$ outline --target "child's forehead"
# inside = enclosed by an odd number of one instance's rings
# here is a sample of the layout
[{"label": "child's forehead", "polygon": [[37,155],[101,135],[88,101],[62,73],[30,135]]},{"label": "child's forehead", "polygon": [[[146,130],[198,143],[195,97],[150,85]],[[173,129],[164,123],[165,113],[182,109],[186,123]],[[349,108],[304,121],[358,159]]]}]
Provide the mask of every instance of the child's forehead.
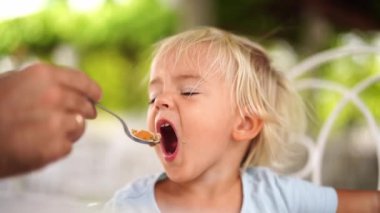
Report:
[{"label": "child's forehead", "polygon": [[215,65],[219,65],[222,63],[216,63],[218,60],[216,56],[216,52],[212,46],[208,44],[197,44],[193,45],[189,45],[180,47],[178,46],[174,46],[163,51],[156,55],[155,59],[155,63],[153,65],[153,69],[162,69],[167,72],[174,73],[182,72],[180,73],[187,74],[198,75],[203,76],[209,74],[219,69],[220,67]]}]

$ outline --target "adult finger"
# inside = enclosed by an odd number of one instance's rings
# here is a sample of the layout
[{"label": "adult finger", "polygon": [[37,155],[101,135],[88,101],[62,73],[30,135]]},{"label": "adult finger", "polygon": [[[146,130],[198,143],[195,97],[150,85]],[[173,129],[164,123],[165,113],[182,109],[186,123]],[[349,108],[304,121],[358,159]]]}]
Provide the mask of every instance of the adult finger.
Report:
[{"label": "adult finger", "polygon": [[65,117],[63,120],[63,125],[65,125],[67,131],[66,134],[66,138],[72,142],[74,142],[78,140],[83,134],[85,129],[85,121],[82,115],[81,115],[77,113],[66,113]]},{"label": "adult finger", "polygon": [[[85,124],[84,117],[80,113],[76,113],[64,112],[61,110],[53,110],[47,111],[35,110],[32,114],[34,118],[31,119],[34,121],[28,122],[29,127],[30,126],[29,130],[34,130],[34,135],[33,137],[37,142],[39,138],[44,143],[49,143],[46,141],[59,141],[71,139],[69,141],[73,142],[79,138],[83,133],[85,128]],[[30,124],[34,124],[32,128]]]},{"label": "adult finger", "polygon": [[82,93],[92,100],[95,101],[99,101],[101,97],[102,92],[100,87],[96,82],[91,79],[83,72],[77,70],[61,67],[50,66],[52,70],[53,68],[56,72],[54,74],[56,78],[61,84],[65,86],[76,90]]},{"label": "adult finger", "polygon": [[89,100],[89,98],[71,89],[67,89],[62,92],[62,94],[58,104],[62,107],[67,111],[74,113],[79,113],[85,117],[86,118],[95,118],[96,116],[96,111],[92,101]]},{"label": "adult finger", "polygon": [[[46,133],[45,138],[42,143],[44,146],[43,151],[41,155],[41,163],[46,163],[54,161],[65,156],[70,153],[74,139],[69,138],[68,135],[72,132],[76,132],[81,135],[84,131],[84,118],[80,114],[66,113],[59,111],[50,111],[46,113],[46,122],[39,125],[45,126],[49,133]],[[41,138],[42,132],[39,132],[39,138]],[[51,140],[45,140],[49,138]]]}]

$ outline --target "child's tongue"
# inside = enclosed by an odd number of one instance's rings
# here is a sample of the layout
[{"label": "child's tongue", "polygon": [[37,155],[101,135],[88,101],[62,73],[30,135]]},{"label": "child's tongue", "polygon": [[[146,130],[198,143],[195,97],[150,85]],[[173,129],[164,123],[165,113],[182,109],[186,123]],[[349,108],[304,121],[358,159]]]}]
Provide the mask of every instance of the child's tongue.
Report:
[{"label": "child's tongue", "polygon": [[160,127],[160,133],[162,137],[162,141],[164,146],[165,152],[168,154],[173,154],[176,150],[178,142],[178,140],[175,132],[173,128],[169,125],[164,125]]}]

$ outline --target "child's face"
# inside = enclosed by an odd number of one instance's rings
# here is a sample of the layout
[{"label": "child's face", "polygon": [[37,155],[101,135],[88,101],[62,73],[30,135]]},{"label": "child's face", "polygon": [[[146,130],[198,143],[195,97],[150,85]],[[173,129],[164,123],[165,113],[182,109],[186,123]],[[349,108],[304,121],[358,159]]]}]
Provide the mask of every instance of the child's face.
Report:
[{"label": "child's face", "polygon": [[151,104],[148,111],[148,124],[151,131],[160,132],[162,136],[162,141],[155,149],[170,179],[174,181],[188,181],[198,177],[211,169],[217,171],[227,165],[232,142],[231,137],[232,127],[235,120],[239,115],[231,99],[231,87],[217,70],[210,70],[210,59],[213,55],[205,56],[207,46],[198,45],[196,53],[192,47],[188,54],[184,54],[175,62],[175,54],[170,52],[158,59],[151,70],[149,93]]}]

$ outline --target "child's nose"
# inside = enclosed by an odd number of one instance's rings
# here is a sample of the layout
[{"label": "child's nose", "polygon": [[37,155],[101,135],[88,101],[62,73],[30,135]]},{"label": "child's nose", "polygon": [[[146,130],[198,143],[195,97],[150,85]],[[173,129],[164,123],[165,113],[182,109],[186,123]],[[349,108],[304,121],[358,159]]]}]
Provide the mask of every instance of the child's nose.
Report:
[{"label": "child's nose", "polygon": [[168,94],[160,94],[160,95],[156,97],[155,103],[155,107],[158,109],[171,108],[173,106],[173,102],[172,97]]}]

